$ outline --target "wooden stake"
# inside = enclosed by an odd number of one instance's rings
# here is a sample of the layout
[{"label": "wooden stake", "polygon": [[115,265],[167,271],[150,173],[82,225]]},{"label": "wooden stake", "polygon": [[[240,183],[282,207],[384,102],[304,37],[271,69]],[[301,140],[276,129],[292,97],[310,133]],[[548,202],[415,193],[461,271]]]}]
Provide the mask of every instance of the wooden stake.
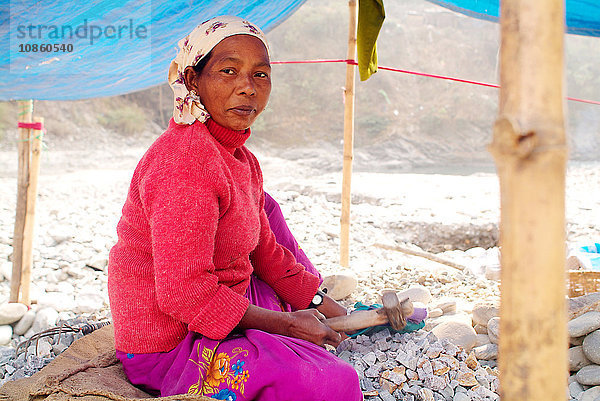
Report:
[{"label": "wooden stake", "polygon": [[[19,128],[18,151],[17,203],[13,240],[13,250],[12,259],[13,265],[11,281],[11,285],[10,302],[19,302],[23,259],[23,244],[27,196],[27,189],[29,181],[29,160],[30,146],[29,139],[31,130],[27,129]],[[31,122],[33,110],[33,100],[18,101],[19,115],[18,122]]]},{"label": "wooden stake", "polygon": [[[354,87],[356,70],[354,65],[347,64],[346,73],[346,80],[344,96],[344,141],[342,195],[340,247],[340,265],[344,267],[349,267],[349,240],[350,218],[351,190],[351,181],[353,157],[354,123],[354,102],[355,96]],[[349,0],[349,28],[347,58],[349,60],[355,60],[356,56],[357,28],[357,17],[358,13],[357,4],[357,0]]]},{"label": "wooden stake", "polygon": [[494,137],[490,150],[496,161],[500,180],[501,198],[500,242],[501,246],[501,314],[499,363],[502,401],[564,401],[567,382],[567,342],[565,292],[565,175],[567,155],[564,124],[563,63],[564,9],[563,0],[502,0],[501,5],[501,54],[499,115],[494,128]]},{"label": "wooden stake", "polygon": [[[21,283],[21,295],[20,302],[27,305],[31,304],[30,295],[31,271],[33,263],[33,246],[35,214],[35,208],[37,196],[37,188],[42,148],[43,130],[32,130],[32,135],[30,149],[29,181],[27,189],[26,209],[23,242],[23,251]],[[40,117],[35,117],[33,122],[40,122],[43,126],[44,119]]]}]

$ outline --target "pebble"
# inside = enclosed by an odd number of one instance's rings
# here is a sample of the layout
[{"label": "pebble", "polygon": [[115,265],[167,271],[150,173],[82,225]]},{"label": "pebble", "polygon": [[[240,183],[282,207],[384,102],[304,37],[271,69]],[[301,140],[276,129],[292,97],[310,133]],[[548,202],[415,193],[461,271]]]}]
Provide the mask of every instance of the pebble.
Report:
[{"label": "pebble", "polygon": [[593,312],[588,312],[568,322],[568,333],[570,337],[578,337],[586,335],[600,328],[600,312],[592,311]]},{"label": "pebble", "polygon": [[586,390],[581,394],[580,395],[578,399],[581,401],[596,401],[600,396],[600,386],[595,386],[597,387],[593,387]]},{"label": "pebble", "polygon": [[497,359],[498,355],[498,345],[493,343],[482,345],[478,347],[473,348],[476,358],[482,360],[493,360]]},{"label": "pebble", "polygon": [[0,306],[0,325],[11,324],[21,319],[28,309],[26,305],[19,303],[5,303]]},{"label": "pebble", "polygon": [[480,304],[475,305],[473,309],[473,323],[476,325],[486,326],[491,318],[499,316],[500,312],[499,306],[495,303],[489,304]]},{"label": "pebble", "polygon": [[577,346],[569,348],[568,353],[569,371],[574,372],[572,371],[577,371],[583,367],[592,364],[585,354],[582,346]]},{"label": "pebble", "polygon": [[477,334],[475,343],[474,343],[473,347],[477,347],[491,343],[489,336],[486,334]]},{"label": "pebble", "polygon": [[596,330],[586,336],[583,342],[582,348],[583,352],[587,358],[592,362],[596,364],[600,365],[600,330]]},{"label": "pebble", "polygon": [[569,394],[571,398],[578,398],[578,397],[584,390],[584,388],[580,383],[576,382],[571,382],[568,387],[569,391]]},{"label": "pebble", "polygon": [[499,344],[500,317],[493,317],[488,321],[487,326],[487,333],[491,342],[495,344]]},{"label": "pebble", "polygon": [[600,365],[587,365],[582,368],[577,372],[576,377],[578,382],[583,385],[594,386],[600,385]]},{"label": "pebble", "polygon": [[436,326],[430,331],[439,339],[447,339],[469,352],[477,340],[477,335],[474,329],[470,325],[463,322],[451,321],[447,321]]}]

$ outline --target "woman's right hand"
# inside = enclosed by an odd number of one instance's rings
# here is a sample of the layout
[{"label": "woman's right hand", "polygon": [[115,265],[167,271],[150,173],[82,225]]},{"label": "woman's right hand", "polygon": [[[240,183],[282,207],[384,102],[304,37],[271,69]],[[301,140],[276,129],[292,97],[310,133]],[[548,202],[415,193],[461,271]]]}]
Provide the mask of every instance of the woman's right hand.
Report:
[{"label": "woman's right hand", "polygon": [[321,322],[326,317],[316,309],[308,309],[293,312],[289,312],[290,320],[286,335],[288,336],[306,340],[320,346],[327,344],[337,347],[342,340],[342,336]]}]

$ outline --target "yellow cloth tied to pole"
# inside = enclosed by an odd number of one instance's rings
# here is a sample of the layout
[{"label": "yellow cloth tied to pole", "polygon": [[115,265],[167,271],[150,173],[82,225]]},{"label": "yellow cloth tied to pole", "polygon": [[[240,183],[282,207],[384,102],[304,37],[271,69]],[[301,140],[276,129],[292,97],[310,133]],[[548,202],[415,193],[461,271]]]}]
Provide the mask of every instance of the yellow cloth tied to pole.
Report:
[{"label": "yellow cloth tied to pole", "polygon": [[357,47],[358,67],[361,81],[367,80],[373,73],[377,72],[378,63],[377,62],[377,51],[376,44],[377,38],[385,17],[385,13],[383,0],[359,0],[358,22],[357,33]]}]

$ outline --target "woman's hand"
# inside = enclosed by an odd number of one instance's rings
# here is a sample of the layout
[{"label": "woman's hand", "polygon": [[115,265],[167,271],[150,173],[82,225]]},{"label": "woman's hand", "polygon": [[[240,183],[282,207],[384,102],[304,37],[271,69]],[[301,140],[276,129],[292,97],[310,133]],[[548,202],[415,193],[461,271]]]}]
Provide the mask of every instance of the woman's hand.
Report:
[{"label": "woman's hand", "polygon": [[325,343],[336,346],[342,341],[341,335],[328,327],[321,322],[326,317],[315,309],[304,310],[292,312],[286,312],[274,311],[266,309],[250,304],[246,312],[237,327],[241,329],[258,329],[269,333],[278,334],[303,339],[323,347]]},{"label": "woman's hand", "polygon": [[292,312],[290,314],[290,321],[287,336],[303,339],[320,346],[327,344],[337,347],[342,340],[341,335],[321,322],[326,317],[316,309],[309,309]]},{"label": "woman's hand", "polygon": [[347,315],[347,311],[345,307],[344,307],[329,296],[326,293],[323,300],[323,303],[317,307],[317,310],[323,314],[326,318],[330,318]]}]

